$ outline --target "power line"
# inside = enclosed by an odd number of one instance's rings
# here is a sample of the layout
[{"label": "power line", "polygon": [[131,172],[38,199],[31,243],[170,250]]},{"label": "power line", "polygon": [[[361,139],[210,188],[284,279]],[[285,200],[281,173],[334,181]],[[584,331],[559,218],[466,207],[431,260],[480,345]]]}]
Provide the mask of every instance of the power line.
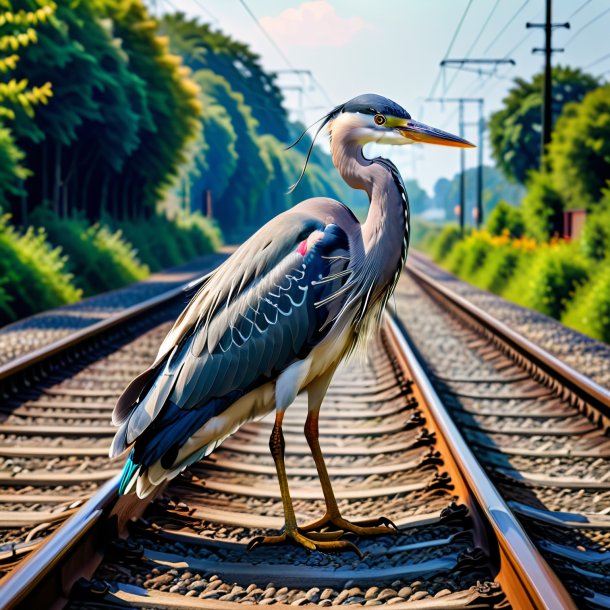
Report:
[{"label": "power line", "polygon": [[[467,14],[472,4],[473,0],[469,0],[467,5],[457,26],[451,41],[447,50],[443,58],[447,58],[452,49],[456,39],[460,31]],[[433,96],[439,81],[441,77],[442,70],[437,71],[437,77],[432,86],[428,97]]]},{"label": "power line", "polygon": [[571,14],[568,18],[568,20],[572,19],[578,13],[589,4],[590,4],[592,0],[585,0],[585,2]]},{"label": "power line", "polygon": [[467,52],[466,53],[465,57],[469,57],[472,51],[480,39],[496,10],[501,0],[496,0],[496,1],[490,12],[488,16]]},{"label": "power line", "polygon": [[296,68],[292,64],[288,58],[283,51],[267,31],[260,23],[258,19],[246,3],[245,0],[239,0],[240,3],[255,23],[258,29],[262,32],[265,37],[274,48],[284,61],[291,69],[296,71]]},{"label": "power line", "polygon": [[598,21],[602,17],[606,14],[610,12],[610,8],[607,8],[598,15],[589,21],[580,28],[567,40],[565,44],[566,46],[569,44],[586,29],[591,25]]},{"label": "power line", "polygon": [[[271,36],[268,32],[261,24],[256,16],[244,0],[239,0],[240,3],[255,23],[257,27],[263,34],[268,41],[282,58],[288,67],[294,72],[299,75],[302,83],[305,84],[302,76],[289,59],[280,47]],[[332,106],[332,102],[327,93],[316,78],[311,73],[311,79],[312,81]],[[305,90],[305,95],[309,98],[308,94]]]},{"label": "power line", "polygon": [[[472,51],[480,39],[483,33],[496,10],[501,0],[496,0],[496,1],[481,28],[478,34],[464,56],[465,58],[469,58]],[[444,89],[444,93],[446,94],[458,76],[460,72],[455,72],[453,77],[449,83]]]},{"label": "power line", "polygon": [[600,63],[606,59],[610,58],[610,53],[608,53],[592,62],[584,67],[583,70],[589,69],[591,67],[599,63]]},{"label": "power line", "polygon": [[325,98],[330,105],[332,106],[336,105],[334,103],[326,91],[321,84],[313,74],[312,73],[311,78],[311,79],[314,84],[319,90]]},{"label": "power line", "polygon": [[507,30],[517,17],[523,10],[529,2],[529,0],[525,0],[525,1],[498,33],[492,40],[488,46],[483,52],[485,55],[490,49]]},{"label": "power line", "polygon": [[205,5],[204,6],[200,0],[192,0],[199,8],[211,18],[212,22],[216,23],[220,23],[220,21]]}]

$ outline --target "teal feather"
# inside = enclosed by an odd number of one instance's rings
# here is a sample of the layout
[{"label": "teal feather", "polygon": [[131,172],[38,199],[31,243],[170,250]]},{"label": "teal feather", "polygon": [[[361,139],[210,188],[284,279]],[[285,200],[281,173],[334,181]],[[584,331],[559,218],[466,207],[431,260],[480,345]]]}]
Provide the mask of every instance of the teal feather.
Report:
[{"label": "teal feather", "polygon": [[119,495],[123,495],[126,489],[134,475],[136,471],[139,467],[139,464],[137,464],[132,461],[133,450],[125,464],[122,475],[119,485]]}]

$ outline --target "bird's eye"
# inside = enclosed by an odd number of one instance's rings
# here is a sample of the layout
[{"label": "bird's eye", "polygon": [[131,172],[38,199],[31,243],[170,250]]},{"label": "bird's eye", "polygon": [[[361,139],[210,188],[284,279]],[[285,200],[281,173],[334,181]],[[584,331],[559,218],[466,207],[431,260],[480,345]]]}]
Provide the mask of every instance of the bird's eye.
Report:
[{"label": "bird's eye", "polygon": [[386,122],[386,118],[381,114],[376,114],[374,118],[374,122],[378,125],[382,125]]}]

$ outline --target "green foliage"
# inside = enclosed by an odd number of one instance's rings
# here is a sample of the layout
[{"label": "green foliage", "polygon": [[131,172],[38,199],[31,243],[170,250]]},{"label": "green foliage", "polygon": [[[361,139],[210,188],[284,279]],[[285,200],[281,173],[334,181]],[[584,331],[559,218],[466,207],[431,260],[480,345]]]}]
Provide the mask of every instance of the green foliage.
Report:
[{"label": "green foliage", "polygon": [[29,315],[40,310],[55,307],[62,304],[76,302],[81,296],[81,291],[74,286],[72,275],[68,272],[65,258],[59,248],[54,248],[48,244],[44,230],[30,228],[23,234],[18,233],[8,222],[8,218],[5,216],[0,219],[0,276],[2,280],[0,295],[0,323],[6,323],[17,318]]},{"label": "green foliage", "polygon": [[[504,107],[490,116],[489,127],[492,155],[500,169],[509,179],[525,183],[530,171],[539,166],[540,150],[542,91],[543,74],[536,74],[530,82],[519,78],[515,79],[515,84],[503,101]],[[582,100],[586,94],[599,86],[599,81],[590,75],[584,73],[578,69],[558,66],[553,69],[553,84],[552,95],[553,123],[558,118],[565,104]]]},{"label": "green foliage", "polygon": [[[582,234],[580,238],[580,243],[583,253],[588,257],[594,260],[600,261],[607,257],[610,261],[610,205],[604,206],[600,205],[601,209],[592,213],[587,216]],[[605,197],[610,203],[610,192],[607,192]]]},{"label": "green foliage", "polygon": [[453,249],[456,244],[461,241],[461,234],[459,226],[452,224],[446,224],[431,245],[431,254],[433,259],[438,262],[444,261],[448,255]]},{"label": "green foliage", "polygon": [[557,244],[537,250],[531,262],[524,268],[520,266],[515,273],[514,280],[506,289],[505,296],[518,303],[537,310],[545,314],[558,319],[570,300],[575,290],[589,278],[589,267],[586,260],[579,254],[573,245]]},{"label": "green foliage", "polygon": [[21,181],[27,176],[27,171],[20,164],[24,154],[16,147],[10,131],[0,125],[0,210],[9,208],[9,196],[17,196],[22,194]]},{"label": "green foliage", "polygon": [[610,185],[610,84],[588,93],[580,103],[573,103],[566,106],[556,125],[551,142],[547,150],[555,188],[560,192],[568,208],[585,208],[592,210],[602,196],[602,191]]},{"label": "green foliage", "polygon": [[[177,57],[170,55],[166,41],[156,34],[157,24],[148,14],[142,0],[82,0],[77,2],[50,3],[52,14],[36,23],[34,42],[18,48],[18,59],[6,75],[0,74],[0,109],[4,99],[12,115],[11,129],[18,145],[25,153],[24,165],[31,171],[25,185],[30,208],[51,200],[55,212],[64,217],[78,210],[95,222],[104,212],[114,217],[136,217],[151,213],[179,172],[188,146],[198,132],[201,107],[197,98],[198,90]],[[26,14],[34,13],[46,2],[38,0],[22,0]],[[2,27],[0,22],[0,48],[2,41]]]},{"label": "green foliage", "polygon": [[33,222],[44,226],[48,235],[48,241],[55,245],[61,245],[63,252],[67,255],[66,267],[74,276],[76,285],[88,296],[104,291],[115,289],[144,278],[148,275],[148,268],[139,261],[131,244],[125,240],[120,231],[111,231],[107,227],[96,224],[90,226],[85,219],[59,219],[48,210],[39,209],[32,217]]},{"label": "green foliage", "polygon": [[[483,173],[483,218],[486,219],[500,201],[505,201],[515,206],[519,205],[525,194],[525,189],[519,184],[510,183],[497,168],[485,165]],[[458,172],[451,180],[440,178],[434,186],[434,195],[429,205],[432,208],[445,208],[445,218],[453,221],[457,219],[454,209],[459,202],[460,194],[460,176]],[[477,168],[468,168],[465,172],[465,216],[467,224],[473,222],[474,217],[473,213],[476,207]]]},{"label": "green foliage", "polygon": [[194,74],[194,78],[206,95],[214,100],[218,105],[223,107],[236,134],[235,149],[237,156],[237,165],[235,171],[236,179],[230,181],[222,196],[214,205],[214,215],[225,232],[255,222],[256,208],[264,190],[271,170],[260,150],[256,133],[257,123],[253,117],[250,109],[245,103],[242,95],[233,91],[225,79],[207,70],[201,70]]},{"label": "green foliage", "polygon": [[500,235],[506,232],[512,237],[520,237],[524,234],[525,227],[522,210],[503,201],[500,201],[488,218],[486,226],[490,234],[495,235]]},{"label": "green foliage", "polygon": [[610,343],[610,264],[606,262],[599,266],[597,273],[593,276],[589,284],[580,287],[562,317],[563,323],[591,336],[597,339]]},{"label": "green foliage", "polygon": [[497,245],[488,252],[485,259],[485,263],[473,279],[473,283],[479,287],[490,291],[497,294],[501,294],[503,292],[520,265],[525,266],[525,261],[531,257],[530,253],[514,248],[509,245]]},{"label": "green foliage", "polygon": [[411,227],[410,246],[414,248],[425,252],[429,252],[441,231],[443,230],[443,226],[439,224],[425,221],[420,218],[412,220]]},{"label": "green foliage", "polygon": [[260,128],[259,133],[272,135],[281,141],[288,141],[288,122],[282,94],[276,83],[276,74],[263,71],[259,57],[245,44],[235,40],[226,34],[194,19],[188,19],[182,12],[170,15],[164,15],[161,21],[161,31],[168,35],[172,52],[181,55],[184,61],[193,71],[210,70],[223,78],[231,90],[242,95],[247,101],[253,116]]},{"label": "green foliage", "polygon": [[554,187],[552,177],[547,172],[532,171],[528,185],[528,191],[523,201],[523,215],[527,233],[540,241],[545,241],[554,235],[559,233],[562,225],[563,203],[561,196]]},{"label": "green foliage", "polygon": [[182,264],[195,257],[204,255],[215,251],[221,244],[220,233],[216,227],[206,219],[197,214],[183,215],[174,221],[170,221],[165,215],[156,215],[145,221],[120,223],[119,226],[129,241],[137,249],[138,257],[154,271]]},{"label": "green foliage", "polygon": [[430,207],[430,199],[426,191],[422,188],[420,186],[417,180],[411,179],[405,180],[405,187],[408,194],[412,215],[418,215],[420,214]]}]

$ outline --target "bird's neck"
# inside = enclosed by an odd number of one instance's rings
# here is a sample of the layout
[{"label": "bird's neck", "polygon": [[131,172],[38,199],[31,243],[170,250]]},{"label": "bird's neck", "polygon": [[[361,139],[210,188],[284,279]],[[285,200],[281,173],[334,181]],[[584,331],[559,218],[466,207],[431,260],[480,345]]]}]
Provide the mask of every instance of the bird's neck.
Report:
[{"label": "bird's neck", "polygon": [[[398,259],[397,264],[404,264],[408,244],[409,222],[409,205],[407,195],[398,172],[392,162],[379,158],[371,160],[364,157],[361,144],[354,140],[333,137],[331,144],[332,161],[347,184],[354,189],[364,190],[368,195],[370,203],[368,215],[362,227],[362,232],[365,250],[373,255],[379,254],[381,263],[386,267],[390,257]],[[394,269],[380,269],[383,275],[393,276]]]}]

